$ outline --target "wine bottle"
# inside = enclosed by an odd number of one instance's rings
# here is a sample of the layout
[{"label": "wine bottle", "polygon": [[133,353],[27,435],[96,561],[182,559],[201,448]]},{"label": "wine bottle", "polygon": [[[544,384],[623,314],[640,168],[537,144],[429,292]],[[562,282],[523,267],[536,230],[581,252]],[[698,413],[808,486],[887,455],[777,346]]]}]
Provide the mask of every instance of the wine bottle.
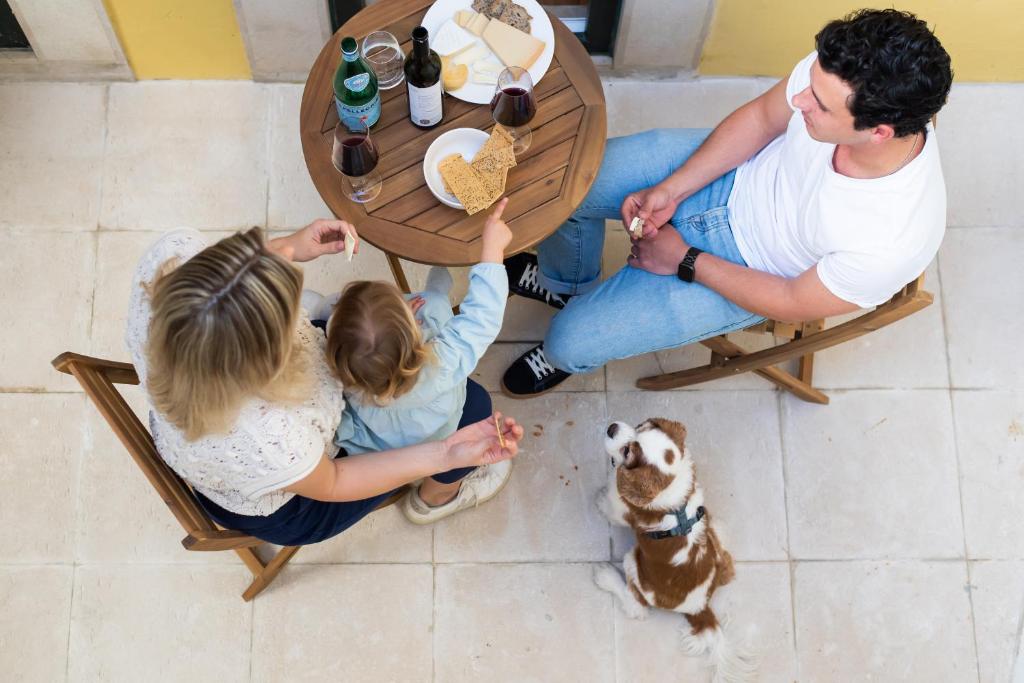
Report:
[{"label": "wine bottle", "polygon": [[377,79],[367,63],[360,57],[357,42],[353,37],[344,37],[341,42],[342,57],[335,75],[333,84],[337,111],[340,122],[352,118],[363,120],[369,129],[380,119],[381,105]]},{"label": "wine bottle", "polygon": [[409,116],[413,125],[425,129],[433,128],[440,123],[443,117],[443,105],[441,81],[441,61],[437,53],[429,48],[427,28],[418,25],[411,33],[413,47],[405,61],[404,68],[408,91]]}]

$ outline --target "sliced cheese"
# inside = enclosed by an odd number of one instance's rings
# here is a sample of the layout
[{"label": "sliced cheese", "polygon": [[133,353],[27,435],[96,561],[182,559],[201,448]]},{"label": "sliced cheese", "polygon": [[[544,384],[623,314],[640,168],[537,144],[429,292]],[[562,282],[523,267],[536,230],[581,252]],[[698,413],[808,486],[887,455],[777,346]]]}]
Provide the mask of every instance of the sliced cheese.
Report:
[{"label": "sliced cheese", "polygon": [[352,235],[351,233],[346,233],[344,241],[345,252],[347,257],[348,262],[352,260],[356,243],[356,239]]},{"label": "sliced cheese", "polygon": [[486,15],[481,14],[477,14],[469,23],[465,28],[477,36],[482,36],[491,21]]},{"label": "sliced cheese", "polygon": [[472,82],[483,85],[496,85],[498,81],[497,77],[489,74],[483,74],[475,71],[472,75]]},{"label": "sliced cheese", "polygon": [[458,10],[454,16],[454,20],[461,28],[467,28],[477,13],[471,10]]},{"label": "sliced cheese", "polygon": [[490,55],[490,51],[482,44],[478,41],[474,41],[473,45],[452,55],[448,56],[454,65],[462,64],[469,65],[480,60],[485,58]]},{"label": "sliced cheese", "polygon": [[470,47],[477,42],[473,36],[450,20],[445,22],[430,40],[430,47],[442,56],[448,56]]},{"label": "sliced cheese", "polygon": [[490,48],[506,66],[517,66],[528,70],[540,56],[546,46],[544,42],[497,20],[492,19],[481,36]]},{"label": "sliced cheese", "polygon": [[474,62],[471,67],[474,72],[483,75],[490,75],[496,77],[506,68],[502,65],[496,64],[489,61],[479,60]]}]

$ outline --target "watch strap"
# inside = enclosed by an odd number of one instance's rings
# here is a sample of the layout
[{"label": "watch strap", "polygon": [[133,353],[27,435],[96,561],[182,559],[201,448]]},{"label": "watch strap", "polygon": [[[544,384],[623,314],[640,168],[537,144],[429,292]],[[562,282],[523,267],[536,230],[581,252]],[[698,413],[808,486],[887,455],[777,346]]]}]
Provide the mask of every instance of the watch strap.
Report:
[{"label": "watch strap", "polygon": [[697,257],[704,251],[696,247],[691,246],[685,255],[683,261],[678,265],[677,275],[679,279],[685,282],[690,283],[694,282],[695,278],[695,264]]}]

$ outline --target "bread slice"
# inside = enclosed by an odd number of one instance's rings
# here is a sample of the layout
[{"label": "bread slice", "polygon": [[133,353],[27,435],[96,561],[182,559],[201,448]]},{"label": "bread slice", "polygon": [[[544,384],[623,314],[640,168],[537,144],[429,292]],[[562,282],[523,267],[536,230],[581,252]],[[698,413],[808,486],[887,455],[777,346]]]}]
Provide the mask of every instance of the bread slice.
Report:
[{"label": "bread slice", "polygon": [[544,51],[546,44],[533,36],[510,26],[498,20],[492,19],[483,32],[482,37],[490,48],[506,66],[518,66],[529,70]]}]

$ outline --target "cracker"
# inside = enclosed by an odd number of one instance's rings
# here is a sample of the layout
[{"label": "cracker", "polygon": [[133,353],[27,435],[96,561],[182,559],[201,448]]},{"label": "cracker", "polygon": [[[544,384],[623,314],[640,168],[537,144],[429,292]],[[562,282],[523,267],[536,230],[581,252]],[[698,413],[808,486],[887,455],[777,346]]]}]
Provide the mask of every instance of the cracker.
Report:
[{"label": "cracker", "polygon": [[505,192],[508,169],[516,165],[511,136],[504,128],[496,125],[487,141],[475,156],[472,163],[467,163],[460,154],[451,155],[440,162],[438,168],[446,190],[457,197],[470,215],[488,207]]}]

